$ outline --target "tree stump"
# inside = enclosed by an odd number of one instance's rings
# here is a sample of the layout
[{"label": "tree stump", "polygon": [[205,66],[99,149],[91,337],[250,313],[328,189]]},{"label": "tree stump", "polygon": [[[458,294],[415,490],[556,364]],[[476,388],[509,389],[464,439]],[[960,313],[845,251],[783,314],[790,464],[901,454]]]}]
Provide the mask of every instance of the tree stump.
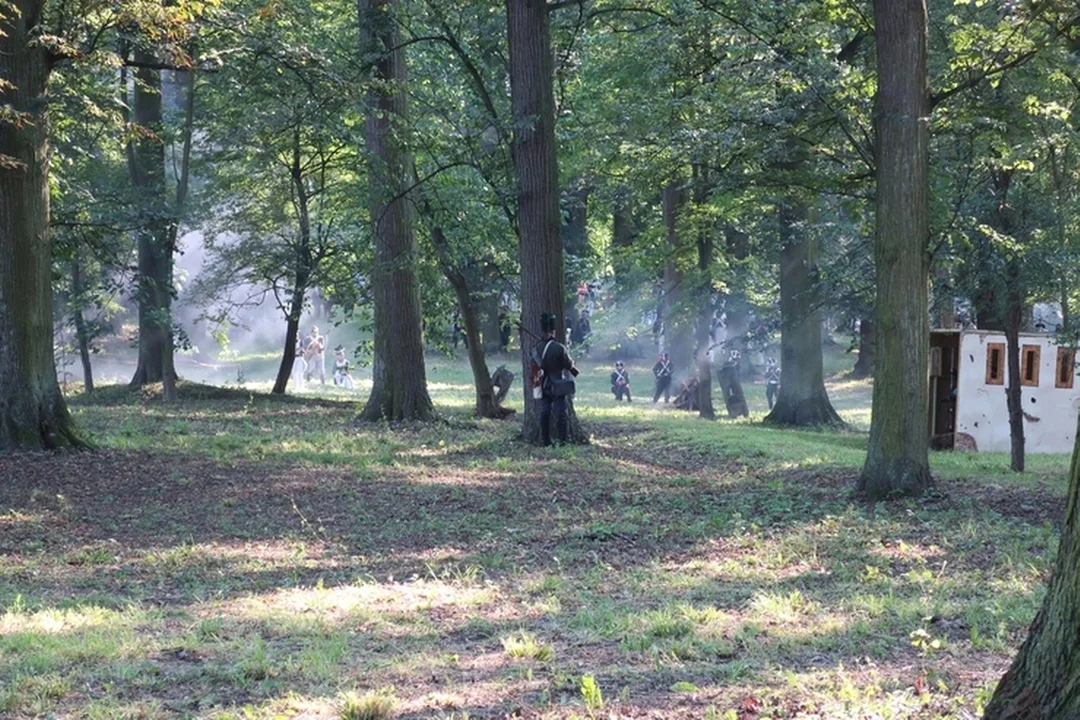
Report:
[{"label": "tree stump", "polygon": [[718,372],[718,380],[720,384],[729,418],[748,417],[749,413],[745,397],[738,374],[738,366],[730,362],[722,366]]},{"label": "tree stump", "polygon": [[515,374],[507,369],[504,365],[500,365],[496,370],[492,377],[492,384],[496,391],[494,401],[497,406],[500,406],[508,394],[515,378]]}]

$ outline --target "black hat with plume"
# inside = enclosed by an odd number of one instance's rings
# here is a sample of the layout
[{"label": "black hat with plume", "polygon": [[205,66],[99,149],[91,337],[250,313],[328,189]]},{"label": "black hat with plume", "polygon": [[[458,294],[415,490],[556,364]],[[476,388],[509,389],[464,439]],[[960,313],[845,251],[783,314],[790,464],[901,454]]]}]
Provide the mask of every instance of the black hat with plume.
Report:
[{"label": "black hat with plume", "polygon": [[549,332],[554,332],[556,327],[556,315],[546,312],[541,314],[540,322],[541,326],[541,331],[546,333]]}]

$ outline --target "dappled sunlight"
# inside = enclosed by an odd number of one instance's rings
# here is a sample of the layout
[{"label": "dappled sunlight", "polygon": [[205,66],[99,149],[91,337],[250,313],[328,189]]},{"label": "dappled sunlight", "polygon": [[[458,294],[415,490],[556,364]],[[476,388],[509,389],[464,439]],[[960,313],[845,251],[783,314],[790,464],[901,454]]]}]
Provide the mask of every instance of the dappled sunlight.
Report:
[{"label": "dappled sunlight", "polygon": [[[966,661],[1007,658],[1036,611],[1053,553],[1054,527],[1039,514],[1061,500],[1025,489],[1035,506],[1023,512],[1009,487],[953,480],[947,495],[875,506],[853,502],[848,493],[867,446],[865,434],[778,430],[742,420],[710,422],[649,403],[617,406],[602,392],[604,377],[589,378],[578,403],[593,443],[544,451],[514,441],[520,423],[472,420],[468,376],[448,364],[431,387],[441,413],[461,399],[461,416],[427,426],[357,425],[357,405],[313,397],[275,401],[233,391],[167,406],[151,399],[75,405],[108,449],[86,456],[40,458],[26,466],[29,489],[10,498],[0,519],[1,574],[27,598],[0,632],[4,668],[28,680],[17,685],[10,707],[68,711],[87,701],[76,688],[89,687],[101,712],[122,711],[131,695],[162,706],[206,697],[184,707],[192,716],[252,720],[299,716],[335,718],[341,693],[393,688],[397,716],[422,719],[503,715],[516,706],[562,719],[581,712],[580,677],[594,674],[612,711],[666,717],[734,708],[753,694],[779,715],[807,702],[807,717],[862,717],[849,708],[908,707],[907,702],[969,700],[981,677],[956,681],[951,669]],[[903,667],[948,678],[949,691],[910,693]],[[994,467],[1000,458],[934,457],[937,467]],[[845,702],[857,678],[878,685]],[[759,387],[749,385],[754,412],[761,416]]]},{"label": "dappled sunlight", "polygon": [[369,583],[343,586],[281,589],[270,593],[242,598],[220,607],[220,611],[242,618],[253,618],[282,613],[289,614],[314,612],[332,622],[353,614],[369,617],[427,611],[450,607],[475,608],[492,603],[498,596],[497,591],[491,586],[418,579],[408,582],[386,583]]},{"label": "dappled sunlight", "polygon": [[0,616],[0,635],[10,635],[18,633],[59,634],[73,633],[95,629],[106,629],[114,631],[120,628],[129,628],[139,623],[145,623],[148,619],[146,614],[136,609],[116,610],[92,606],[75,607],[62,609],[56,608],[48,608],[35,611],[22,610],[18,600]]}]

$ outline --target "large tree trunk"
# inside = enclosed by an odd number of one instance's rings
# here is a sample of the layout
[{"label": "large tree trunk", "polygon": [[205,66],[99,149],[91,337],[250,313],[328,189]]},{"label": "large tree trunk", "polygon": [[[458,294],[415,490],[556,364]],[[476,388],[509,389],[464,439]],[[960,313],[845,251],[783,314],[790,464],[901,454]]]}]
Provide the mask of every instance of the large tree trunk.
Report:
[{"label": "large tree trunk", "polygon": [[929,313],[928,298],[928,193],[929,99],[927,65],[928,20],[925,0],[874,0],[879,84],[875,102],[875,135],[877,166],[875,241],[876,294],[875,305],[876,326],[875,379],[873,394],[873,414],[867,458],[857,484],[858,493],[874,498],[921,493],[931,485],[927,433]]},{"label": "large tree trunk", "polygon": [[1008,671],[1000,681],[984,715],[984,720],[1062,720],[1080,717],[1080,518],[1077,513],[1080,496],[1080,427],[1078,427],[1072,460],[1065,518],[1054,572],[1041,608],[1030,628],[1030,633]]},{"label": "large tree trunk", "polygon": [[90,333],[84,315],[85,289],[82,276],[82,268],[79,250],[76,249],[71,265],[71,311],[76,333],[83,373],[84,392],[92,393],[94,389],[92,367],[90,355]]},{"label": "large tree trunk", "polygon": [[436,416],[427,390],[420,301],[415,271],[416,249],[411,198],[407,191],[411,184],[412,163],[403,136],[407,123],[407,86],[405,54],[395,22],[389,10],[395,0],[359,0],[359,20],[362,49],[378,58],[375,68],[375,82],[368,93],[366,135],[369,160],[370,209],[375,243],[375,264],[372,276],[375,303],[373,387],[360,419],[367,421],[431,420]]},{"label": "large tree trunk", "polygon": [[829,426],[842,427],[844,423],[831,405],[824,385],[822,351],[822,325],[820,316],[816,250],[814,240],[808,237],[805,227],[808,211],[805,203],[789,200],[780,206],[780,231],[781,235],[780,268],[781,352],[782,383],[776,404],[763,421],[770,424],[792,426]]},{"label": "large tree trunk", "polygon": [[[1007,408],[1010,430],[1011,470],[1018,472],[1024,472],[1025,460],[1024,415],[1022,402],[1021,353],[1019,338],[1023,313],[1023,306],[1018,293],[1010,291],[1008,304],[1005,314],[1005,328],[1008,380],[1006,391]],[[1015,278],[1016,273],[1009,271],[1010,279]]]},{"label": "large tree trunk", "polygon": [[[518,229],[520,236],[522,323],[538,335],[541,314],[548,311],[556,316],[558,340],[565,343],[565,283],[560,230],[559,191],[554,126],[553,68],[547,4],[546,0],[507,0],[507,11],[513,126],[515,130],[512,153],[518,184]],[[527,443],[540,445],[539,404],[533,399],[529,382],[523,382],[525,407],[522,436]],[[574,443],[587,442],[570,401],[569,406],[568,441]],[[531,340],[522,337],[522,378],[529,378]]]},{"label": "large tree trunk", "polygon": [[872,316],[860,318],[859,339],[859,355],[852,372],[854,378],[861,379],[873,376],[875,335],[874,330],[874,321]]},{"label": "large tree trunk", "polygon": [[136,69],[132,106],[134,123],[147,131],[129,144],[128,154],[130,178],[144,209],[145,219],[137,234],[138,256],[137,300],[138,304],[138,365],[130,384],[134,387],[163,381],[169,372],[169,385],[175,381],[172,365],[172,322],[171,318],[173,249],[169,241],[169,221],[167,216],[165,174],[165,148],[162,140],[163,120],[160,71],[151,67],[157,60],[153,54],[139,49],[133,57],[141,66]]},{"label": "large tree trunk", "polygon": [[0,451],[46,449],[84,445],[77,434],[57,382],[53,351],[51,246],[49,238],[49,161],[47,101],[49,61],[37,27],[43,3],[33,0],[14,0],[0,25],[0,95],[0,104],[23,116],[18,124],[10,118],[0,119]]}]

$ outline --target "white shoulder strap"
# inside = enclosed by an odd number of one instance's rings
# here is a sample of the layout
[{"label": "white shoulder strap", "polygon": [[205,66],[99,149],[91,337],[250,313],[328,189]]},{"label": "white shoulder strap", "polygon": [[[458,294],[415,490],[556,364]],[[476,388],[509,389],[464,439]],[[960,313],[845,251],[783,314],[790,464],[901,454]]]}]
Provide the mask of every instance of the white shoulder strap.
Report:
[{"label": "white shoulder strap", "polygon": [[541,356],[541,360],[543,360],[546,356],[546,354],[550,346],[553,342],[556,342],[553,340],[549,340],[547,344],[546,344]]}]

